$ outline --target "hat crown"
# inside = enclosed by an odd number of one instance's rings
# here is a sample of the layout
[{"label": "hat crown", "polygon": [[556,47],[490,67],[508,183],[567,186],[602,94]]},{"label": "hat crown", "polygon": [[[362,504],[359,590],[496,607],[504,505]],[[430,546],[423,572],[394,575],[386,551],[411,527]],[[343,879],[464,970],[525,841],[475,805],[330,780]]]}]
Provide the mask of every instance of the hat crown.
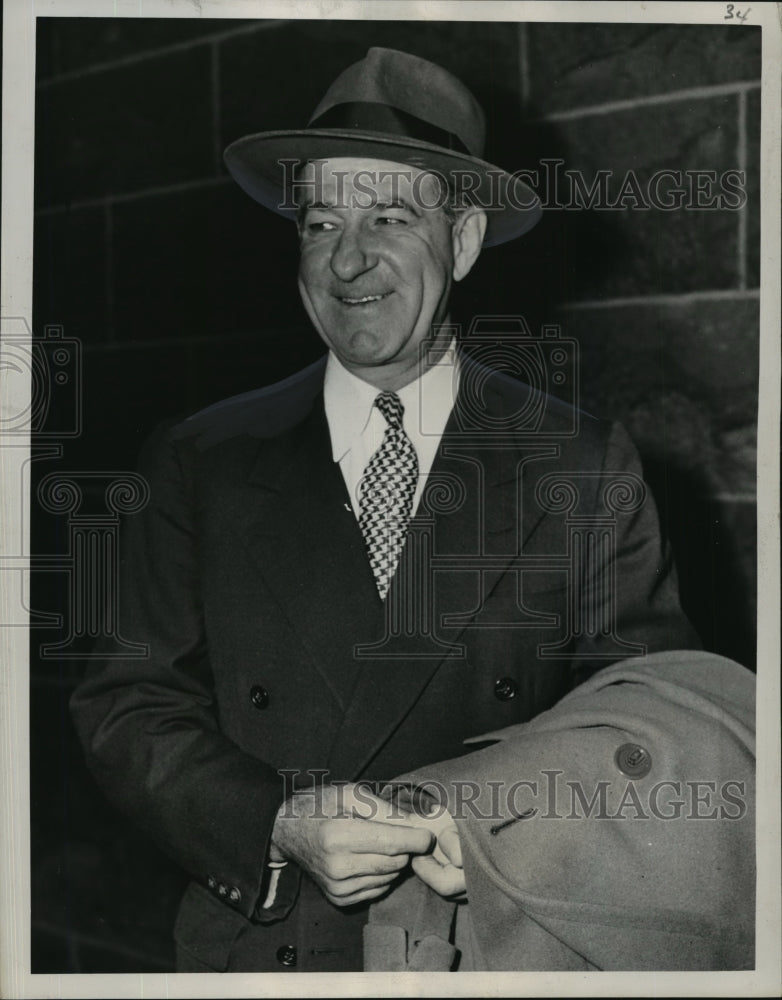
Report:
[{"label": "hat crown", "polygon": [[313,160],[346,157],[390,161],[438,173],[459,188],[465,175],[471,177],[469,196],[474,205],[487,211],[486,247],[521,236],[540,220],[542,209],[537,195],[521,178],[483,160],[485,121],[483,111],[472,93],[454,75],[428,60],[392,49],[372,47],[363,59],[349,67],[334,80],[305,128],[269,131],[246,135],[232,142],[225,152],[225,161],[232,176],[256,201],[290,219],[296,219],[296,204],[292,194],[295,176],[291,166]]},{"label": "hat crown", "polygon": [[396,109],[456,136],[474,157],[483,156],[485,134],[485,119],[482,109],[473,95],[457,78],[441,67],[422,58],[392,49],[371,47],[363,59],[345,69],[331,85],[310,119],[310,125],[333,108],[355,102],[380,104]]}]

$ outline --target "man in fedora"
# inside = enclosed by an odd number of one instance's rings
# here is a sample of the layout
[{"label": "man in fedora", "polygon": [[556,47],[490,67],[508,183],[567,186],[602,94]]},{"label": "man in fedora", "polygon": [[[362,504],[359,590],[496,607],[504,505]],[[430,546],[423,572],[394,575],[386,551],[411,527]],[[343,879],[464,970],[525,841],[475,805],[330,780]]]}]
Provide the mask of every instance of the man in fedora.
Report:
[{"label": "man in fedora", "polygon": [[[192,875],[175,927],[180,971],[344,971],[361,968],[361,934],[368,907],[434,845],[428,831],[379,813],[386,805],[358,782],[383,781],[420,765],[464,753],[464,738],[536,716],[600,667],[631,654],[698,644],[679,607],[674,572],[626,435],[485,364],[502,344],[475,361],[460,352],[447,310],[452,283],[466,277],[482,249],[523,235],[541,216],[536,196],[520,178],[482,160],[483,114],[469,91],[444,69],[405,53],[375,47],[333,83],[305,129],[248,135],[229,146],[225,159],[234,178],[255,200],[297,221],[301,247],[299,286],[306,310],[328,349],[327,357],[277,385],[217,404],[154,435],[140,463],[152,491],[148,507],[127,524],[121,585],[123,628],[149,645],[148,658],[134,661],[109,648],[73,696],[73,713],[91,768],[108,795]],[[574,538],[586,555],[574,571]]]}]

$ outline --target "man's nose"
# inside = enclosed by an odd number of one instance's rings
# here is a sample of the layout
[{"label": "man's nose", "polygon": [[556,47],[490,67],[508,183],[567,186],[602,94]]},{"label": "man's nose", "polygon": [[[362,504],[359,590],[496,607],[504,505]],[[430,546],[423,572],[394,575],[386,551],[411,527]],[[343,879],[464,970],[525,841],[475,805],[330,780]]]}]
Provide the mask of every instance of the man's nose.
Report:
[{"label": "man's nose", "polygon": [[351,281],[364,272],[374,267],[377,261],[376,255],[369,244],[368,236],[358,227],[346,226],[341,233],[330,262],[332,270],[337,277],[344,281]]}]

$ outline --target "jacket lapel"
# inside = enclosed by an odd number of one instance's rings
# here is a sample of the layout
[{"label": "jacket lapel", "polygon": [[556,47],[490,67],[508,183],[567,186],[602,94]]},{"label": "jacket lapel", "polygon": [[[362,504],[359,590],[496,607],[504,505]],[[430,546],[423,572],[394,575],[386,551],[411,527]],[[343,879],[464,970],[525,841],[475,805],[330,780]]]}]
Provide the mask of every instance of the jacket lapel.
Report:
[{"label": "jacket lapel", "polygon": [[333,736],[329,765],[333,778],[356,778],[404,720],[444,661],[464,654],[459,639],[470,624],[486,624],[486,599],[541,517],[520,467],[532,455],[551,454],[551,445],[520,449],[509,434],[496,433],[496,420],[519,405],[489,378],[482,393],[487,414],[496,419],[481,426],[461,391],[445,431],[386,602],[378,596],[361,531],[352,512],[340,468],[334,463],[321,392],[303,422],[262,445],[247,479],[256,499],[240,528],[256,566],[345,715]]},{"label": "jacket lapel", "polygon": [[[497,434],[493,422],[474,427],[462,392],[452,412],[384,606],[384,630],[374,645],[362,644],[356,651],[357,676],[354,691],[335,737],[329,763],[334,775],[356,778],[396,730],[445,660],[464,655],[459,639],[469,624],[488,624],[486,600],[540,519],[529,477],[521,475],[522,464],[531,457],[554,454],[551,445],[536,445],[521,450],[509,434]],[[500,417],[509,404],[502,392],[488,384],[484,396],[486,408],[494,417]]]},{"label": "jacket lapel", "polygon": [[383,611],[375,586],[361,533],[352,510],[339,466],[333,462],[327,424],[321,394],[306,420],[287,434],[262,447],[248,478],[258,499],[244,529],[251,556],[301,642],[305,646],[340,707],[344,707],[350,695],[356,667],[350,654],[353,644],[373,641],[382,629]]}]

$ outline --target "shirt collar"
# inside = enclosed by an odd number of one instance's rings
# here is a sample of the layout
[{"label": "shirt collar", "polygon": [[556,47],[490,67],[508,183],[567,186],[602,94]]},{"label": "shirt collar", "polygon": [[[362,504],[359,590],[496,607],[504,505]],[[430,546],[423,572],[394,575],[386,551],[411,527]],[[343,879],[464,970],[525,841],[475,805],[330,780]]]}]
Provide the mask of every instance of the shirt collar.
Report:
[{"label": "shirt collar", "polygon": [[339,462],[352,447],[355,440],[362,435],[371,417],[374,400],[378,392],[376,388],[348,371],[333,353],[329,352],[326,367],[324,385],[324,403],[332,445],[332,454],[335,462]]},{"label": "shirt collar", "polygon": [[[348,371],[333,353],[329,352],[326,367],[324,385],[324,404],[330,432],[333,460],[339,462],[364,432],[372,416],[374,401],[380,390]],[[420,377],[407,384],[397,393],[405,409],[404,424],[406,432],[413,438],[430,435],[441,435],[454,404],[458,388],[459,372],[457,342],[453,339],[443,357]]]}]

